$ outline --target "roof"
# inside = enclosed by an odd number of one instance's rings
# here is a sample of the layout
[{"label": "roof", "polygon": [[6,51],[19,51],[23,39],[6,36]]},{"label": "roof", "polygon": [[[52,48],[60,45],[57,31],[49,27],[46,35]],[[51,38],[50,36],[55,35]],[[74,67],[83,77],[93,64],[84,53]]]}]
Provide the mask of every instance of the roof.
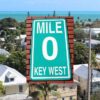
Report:
[{"label": "roof", "polygon": [[0,41],[4,42],[5,40],[6,39],[2,37],[2,39],[0,36]]},{"label": "roof", "polygon": [[[32,100],[32,97],[27,95],[28,94],[18,93],[20,94],[15,93],[17,94],[13,94],[2,96],[0,96],[0,100],[28,100]],[[15,98],[16,98],[17,99],[15,99]]]},{"label": "roof", "polygon": [[24,39],[26,37],[26,33],[25,35],[21,35],[16,37],[15,39],[17,40],[21,38],[22,39]]},{"label": "roof", "polygon": [[16,30],[16,27],[9,27],[8,29],[12,30]]},{"label": "roof", "polygon": [[[87,79],[88,77],[88,64],[80,64],[78,65],[74,65],[74,74],[84,79]],[[93,82],[100,81],[100,72],[96,70],[93,69],[92,71],[93,77],[92,75],[92,80]]]},{"label": "roof", "polygon": [[99,59],[100,59],[100,54],[96,54],[96,58]]},{"label": "roof", "polygon": [[21,41],[21,46],[26,46],[26,38],[23,38]]},{"label": "roof", "polygon": [[[0,64],[0,81],[2,81],[5,86],[13,85],[17,85],[26,84],[26,77],[24,76],[16,70],[12,68],[5,65]],[[14,78],[14,80],[10,81],[7,80],[11,78]]]},{"label": "roof", "polygon": [[[98,45],[96,44],[100,44],[100,41],[99,40],[91,39],[91,44]],[[86,41],[85,42],[85,43],[89,43],[89,40],[88,40]]]},{"label": "roof", "polygon": [[9,56],[11,54],[9,52],[4,49],[0,49],[0,55]]},{"label": "roof", "polygon": [[[91,28],[91,31],[92,35],[96,35],[100,33],[100,28]],[[89,28],[84,28],[82,29],[86,32],[89,32]]]}]

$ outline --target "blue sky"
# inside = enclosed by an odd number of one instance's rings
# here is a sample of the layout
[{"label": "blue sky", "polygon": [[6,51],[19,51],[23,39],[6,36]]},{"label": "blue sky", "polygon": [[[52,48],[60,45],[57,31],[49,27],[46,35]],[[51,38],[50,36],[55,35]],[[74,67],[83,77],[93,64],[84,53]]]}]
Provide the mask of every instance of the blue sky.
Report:
[{"label": "blue sky", "polygon": [[0,0],[0,11],[55,11],[53,10],[58,11],[100,11],[100,0]]}]

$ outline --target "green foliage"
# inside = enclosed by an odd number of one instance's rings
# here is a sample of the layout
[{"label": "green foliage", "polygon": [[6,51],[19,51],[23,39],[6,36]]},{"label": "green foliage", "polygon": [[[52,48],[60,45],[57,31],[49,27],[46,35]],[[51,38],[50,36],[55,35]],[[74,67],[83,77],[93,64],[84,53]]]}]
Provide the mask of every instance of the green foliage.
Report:
[{"label": "green foliage", "polygon": [[76,28],[74,31],[74,36],[76,40],[76,41],[80,42],[84,42],[84,41],[87,36],[85,32],[83,32],[85,31],[79,28]]},{"label": "green foliage", "polygon": [[91,95],[91,100],[100,100],[100,92],[96,93],[95,93]]},{"label": "green foliage", "polygon": [[0,29],[4,29],[10,27],[16,27],[18,24],[16,20],[12,18],[5,18],[1,20],[0,23]]},{"label": "green foliage", "polygon": [[19,25],[20,26],[16,29],[20,30],[20,34],[25,34],[26,32],[26,23],[24,22],[20,22]]},{"label": "green foliage", "polygon": [[95,39],[100,40],[100,33],[99,33],[97,38]]},{"label": "green foliage", "polygon": [[81,64],[88,63],[88,50],[82,43],[76,42],[74,47],[75,53],[75,64]]},{"label": "green foliage", "polygon": [[25,70],[26,64],[26,55],[25,51],[15,51],[13,52],[12,52],[10,56],[9,56],[5,62],[5,64],[13,68],[14,68],[24,75],[25,75],[26,69]]},{"label": "green foliage", "polygon": [[94,46],[93,49],[95,52],[96,53],[100,53],[100,44],[98,44]]},{"label": "green foliage", "polygon": [[[76,42],[74,47],[75,53],[75,64],[81,64],[88,63],[89,57],[89,48],[88,48],[83,44],[79,42]],[[96,57],[94,52],[92,51],[91,55],[92,54],[91,56],[92,60],[92,65],[94,65],[95,67],[96,63]]]},{"label": "green foliage", "polygon": [[3,64],[6,60],[7,59],[4,55],[0,55],[0,64]]},{"label": "green foliage", "polygon": [[60,98],[61,96],[59,92],[53,90],[51,93],[52,95],[57,97]]},{"label": "green foliage", "polygon": [[5,91],[4,87],[1,81],[0,82],[0,95],[3,95]]},{"label": "green foliage", "polygon": [[38,90],[42,91],[44,98],[44,100],[48,100],[48,97],[49,93],[53,90],[55,90],[59,87],[57,85],[45,84],[37,84],[36,87]]},{"label": "green foliage", "polygon": [[29,97],[30,95],[33,99],[34,100],[43,100],[43,96],[41,92],[42,91],[35,91],[29,94]]}]

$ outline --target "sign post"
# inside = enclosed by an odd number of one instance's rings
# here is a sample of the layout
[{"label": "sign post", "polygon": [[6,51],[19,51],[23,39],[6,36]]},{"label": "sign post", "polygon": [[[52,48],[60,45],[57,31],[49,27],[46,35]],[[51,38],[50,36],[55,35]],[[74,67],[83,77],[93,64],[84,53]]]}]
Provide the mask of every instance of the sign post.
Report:
[{"label": "sign post", "polygon": [[31,49],[30,66],[30,79],[33,81],[40,81],[57,80],[70,80],[72,76],[70,60],[69,44],[68,39],[68,34],[67,27],[66,29],[67,24],[65,20],[66,19],[37,19],[32,21],[32,32],[31,45]]}]

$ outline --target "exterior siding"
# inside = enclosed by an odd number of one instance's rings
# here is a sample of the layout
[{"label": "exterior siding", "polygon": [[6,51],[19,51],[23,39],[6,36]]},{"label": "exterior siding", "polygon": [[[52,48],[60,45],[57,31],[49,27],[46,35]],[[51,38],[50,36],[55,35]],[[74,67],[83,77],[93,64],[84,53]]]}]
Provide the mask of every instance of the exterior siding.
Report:
[{"label": "exterior siding", "polygon": [[7,86],[5,88],[6,95],[15,94],[23,93],[28,95],[29,90],[28,85],[29,84],[25,84],[21,86],[23,86],[23,92],[19,92],[19,85],[15,85]]}]

